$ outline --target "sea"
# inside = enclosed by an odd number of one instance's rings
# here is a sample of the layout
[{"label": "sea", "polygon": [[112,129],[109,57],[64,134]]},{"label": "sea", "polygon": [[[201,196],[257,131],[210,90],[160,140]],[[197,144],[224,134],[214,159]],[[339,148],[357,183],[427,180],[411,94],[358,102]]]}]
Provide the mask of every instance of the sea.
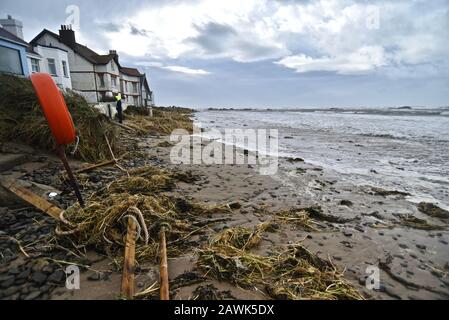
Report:
[{"label": "sea", "polygon": [[309,108],[287,109],[217,109],[199,110],[195,114],[194,120],[197,126],[202,128],[206,137],[209,129],[277,129],[279,133],[279,157],[302,158],[307,162],[338,173],[340,177],[356,185],[366,185],[407,192],[412,195],[407,198],[412,202],[431,202],[449,210],[449,107],[430,108],[424,107],[398,107],[394,108],[339,108],[317,109]]}]

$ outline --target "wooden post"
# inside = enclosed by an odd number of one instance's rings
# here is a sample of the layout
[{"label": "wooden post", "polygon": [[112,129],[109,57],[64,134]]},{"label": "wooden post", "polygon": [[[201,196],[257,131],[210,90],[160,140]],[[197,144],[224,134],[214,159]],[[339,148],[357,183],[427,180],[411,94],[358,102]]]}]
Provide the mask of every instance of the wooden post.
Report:
[{"label": "wooden post", "polygon": [[71,184],[80,205],[83,209],[85,206],[85,204],[82,196],[76,179],[73,174],[73,173],[69,164],[65,153],[64,146],[60,145],[57,146],[57,151],[60,158],[67,172],[69,180]]},{"label": "wooden post", "polygon": [[167,257],[166,244],[165,229],[166,228],[162,227],[160,233],[160,289],[160,299],[163,300],[169,300],[169,292],[168,271],[168,266]]},{"label": "wooden post", "polygon": [[134,278],[135,256],[136,232],[137,227],[134,219],[128,217],[128,222],[126,240],[125,244],[124,261],[122,273],[121,290],[121,294],[123,298],[129,299],[133,299],[134,293]]},{"label": "wooden post", "polygon": [[20,185],[12,181],[7,182],[0,182],[4,187],[12,192],[27,202],[58,220],[60,220],[60,215],[62,210],[56,206],[45,199],[37,195]]}]

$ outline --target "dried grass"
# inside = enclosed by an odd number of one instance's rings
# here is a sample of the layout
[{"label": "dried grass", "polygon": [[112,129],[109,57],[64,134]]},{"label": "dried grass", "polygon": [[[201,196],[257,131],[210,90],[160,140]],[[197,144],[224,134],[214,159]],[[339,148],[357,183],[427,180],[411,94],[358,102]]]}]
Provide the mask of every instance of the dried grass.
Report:
[{"label": "dried grass", "polygon": [[245,288],[258,288],[274,299],[363,299],[359,292],[343,278],[343,273],[330,261],[322,259],[300,245],[290,245],[279,254],[264,256],[252,253],[248,250],[259,243],[261,235],[270,224],[262,224],[253,229],[240,227],[228,229],[213,238],[209,244],[198,251],[198,266],[207,275],[219,280],[227,281]]}]

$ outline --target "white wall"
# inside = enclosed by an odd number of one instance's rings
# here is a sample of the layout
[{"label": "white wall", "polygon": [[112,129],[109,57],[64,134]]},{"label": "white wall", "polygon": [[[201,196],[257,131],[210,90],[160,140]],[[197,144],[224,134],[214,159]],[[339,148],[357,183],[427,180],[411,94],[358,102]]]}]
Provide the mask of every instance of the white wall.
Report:
[{"label": "white wall", "polygon": [[[38,46],[33,49],[43,58],[40,62],[40,68],[41,72],[51,73],[50,72],[47,59],[54,59],[55,63],[56,71],[56,75],[52,75],[52,77],[60,88],[65,89],[72,89],[72,84],[70,70],[70,65],[67,52],[57,48],[51,48],[38,45]],[[62,61],[65,61],[67,70],[67,76],[64,75]],[[29,63],[31,66],[31,59],[29,59]]]},{"label": "white wall", "polygon": [[[121,82],[122,81],[124,81],[123,88],[123,93],[127,96],[126,98],[126,102],[128,105],[141,106],[142,104],[141,100],[140,83],[140,78],[138,77],[131,76],[120,73]],[[137,88],[137,92],[134,92],[132,83],[136,83]],[[137,97],[137,101],[133,100],[136,99],[133,97]],[[125,83],[126,80],[126,85]]]}]

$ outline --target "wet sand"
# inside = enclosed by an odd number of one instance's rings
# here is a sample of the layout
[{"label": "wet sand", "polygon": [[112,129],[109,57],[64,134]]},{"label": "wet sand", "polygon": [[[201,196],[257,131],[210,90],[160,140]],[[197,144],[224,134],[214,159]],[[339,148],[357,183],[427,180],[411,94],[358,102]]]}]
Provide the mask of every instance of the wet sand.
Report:
[{"label": "wet sand", "polygon": [[[301,161],[295,161],[291,159],[279,159],[279,169],[276,175],[267,176],[260,175],[257,167],[249,165],[174,165],[170,163],[170,148],[154,148],[161,140],[150,139],[140,144],[148,154],[162,159],[164,164],[171,168],[183,170],[189,169],[203,178],[195,184],[178,184],[177,192],[187,197],[213,204],[239,202],[242,206],[225,224],[214,226],[214,231],[233,226],[251,226],[273,218],[268,212],[294,207],[320,206],[325,214],[340,218],[347,219],[346,223],[331,223],[323,221],[330,231],[318,232],[306,232],[283,223],[279,232],[267,235],[258,249],[262,251],[301,241],[304,245],[324,258],[328,257],[336,264],[346,269],[345,275],[367,298],[382,299],[447,299],[449,295],[449,281],[447,277],[449,258],[448,248],[449,234],[448,230],[428,231],[411,228],[401,225],[401,216],[410,215],[425,220],[434,225],[446,226],[443,222],[427,216],[419,211],[414,203],[408,202],[404,195],[378,195],[369,187],[359,187],[342,182],[337,173],[328,171]],[[194,269],[194,258],[190,255],[171,259],[169,268],[171,279],[183,273]],[[365,285],[367,266],[380,266],[380,290],[368,290]],[[241,298],[264,298],[260,293],[233,289],[232,293]],[[190,288],[182,288],[176,298],[191,298]],[[259,213],[261,208],[265,209],[263,214]]]},{"label": "wet sand", "polygon": [[[316,221],[327,228],[323,232],[307,232],[292,225],[281,223],[278,232],[266,234],[255,252],[275,251],[292,243],[300,242],[322,258],[328,258],[345,270],[345,277],[369,299],[445,299],[449,297],[448,265],[449,259],[449,232],[443,222],[419,212],[415,204],[408,201],[404,195],[377,195],[370,187],[356,186],[343,182],[337,174],[298,160],[280,159],[278,173],[271,176],[260,175],[257,167],[250,165],[175,165],[170,162],[170,148],[157,146],[164,141],[168,141],[168,137],[150,137],[139,139],[139,149],[144,152],[147,163],[182,171],[188,170],[201,178],[193,183],[180,182],[172,193],[210,204],[237,203],[242,206],[223,217],[226,221],[217,223],[204,234],[209,237],[225,228],[236,226],[253,226],[273,218],[273,214],[276,210],[300,207],[320,206],[324,214],[337,219],[344,219],[344,223]],[[202,277],[202,273],[195,268],[195,248],[183,255],[169,260],[169,275],[171,283],[171,294],[173,299],[194,299],[198,295],[196,289],[211,284],[224,296],[239,299],[267,299],[263,292],[238,288],[230,284]],[[69,291],[61,287],[48,294],[49,299],[117,299],[120,286],[120,273],[115,270],[109,259],[90,253],[91,269],[82,273],[81,290]],[[139,292],[158,281],[158,265],[146,265],[136,274],[136,288]],[[444,230],[430,231],[407,227],[401,224],[401,215],[411,215],[425,220],[434,225],[444,226]],[[380,290],[370,290],[365,287],[366,268],[373,265],[380,267]],[[108,276],[95,279],[93,270],[103,271]]]}]

